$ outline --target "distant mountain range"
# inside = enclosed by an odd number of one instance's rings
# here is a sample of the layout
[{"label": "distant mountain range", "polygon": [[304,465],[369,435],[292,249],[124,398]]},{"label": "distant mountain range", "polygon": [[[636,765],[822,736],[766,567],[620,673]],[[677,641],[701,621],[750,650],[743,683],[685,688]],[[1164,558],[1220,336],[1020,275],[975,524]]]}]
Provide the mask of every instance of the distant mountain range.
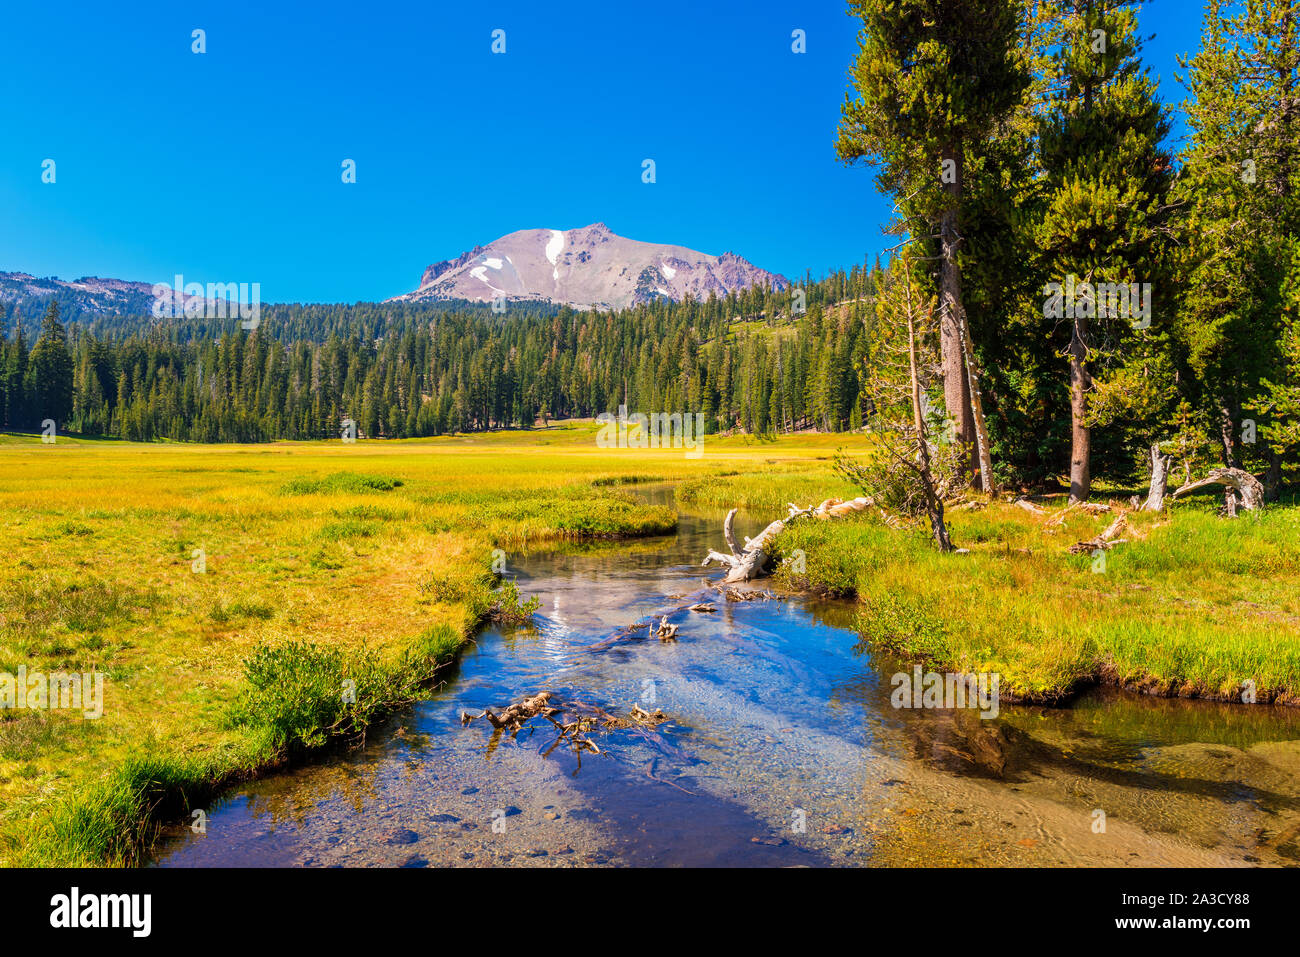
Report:
[{"label": "distant mountain range", "polygon": [[[785,277],[763,270],[730,251],[716,257],[679,246],[641,242],[617,236],[603,222],[573,230],[535,229],[517,231],[425,269],[417,289],[387,302],[465,301],[485,304],[498,299],[579,308],[621,309],[661,299],[679,301],[690,295],[700,300],[767,283],[782,291],[791,285]],[[46,302],[57,298],[67,319],[107,317],[150,317],[155,300],[151,283],[87,276],[72,282],[15,272],[0,272],[0,305],[16,304],[27,325],[37,322]]]},{"label": "distant mountain range", "polygon": [[[51,278],[37,278],[26,273],[0,272],[0,303],[37,304],[57,297],[65,312],[98,315],[149,315],[153,304],[152,284],[95,277],[85,277],[72,282]],[[31,310],[24,310],[26,319],[38,322],[40,317],[28,314]]]},{"label": "distant mountain range", "polygon": [[572,230],[536,229],[516,231],[453,259],[431,265],[423,272],[418,289],[389,301],[458,300],[490,302],[502,297],[507,301],[539,301],[580,308],[622,309],[659,299],[682,300],[689,295],[701,300],[713,293],[722,296],[754,285],[771,284],[780,291],[790,285],[786,278],[759,268],[731,252],[713,256],[682,247],[636,241],[614,234],[603,222]]}]

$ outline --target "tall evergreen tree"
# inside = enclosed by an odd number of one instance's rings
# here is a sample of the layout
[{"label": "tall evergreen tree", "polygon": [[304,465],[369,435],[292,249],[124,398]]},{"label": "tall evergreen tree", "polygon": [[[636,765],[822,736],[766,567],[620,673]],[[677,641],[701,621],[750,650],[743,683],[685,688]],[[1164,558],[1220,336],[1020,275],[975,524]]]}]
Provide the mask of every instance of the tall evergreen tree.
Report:
[{"label": "tall evergreen tree", "polygon": [[[1065,4],[1047,32],[1051,94],[1039,131],[1040,161],[1045,175],[1046,211],[1036,230],[1045,275],[1061,288],[1044,303],[1045,332],[1064,327],[1071,415],[1070,499],[1087,499],[1091,486],[1093,411],[1089,401],[1097,382],[1140,350],[1149,350],[1148,318],[1139,317],[1144,293],[1167,293],[1161,274],[1161,241],[1170,214],[1167,199],[1173,167],[1162,145],[1169,128],[1152,79],[1141,63],[1135,4],[1132,0],[1074,0]],[[1138,293],[1119,300],[1096,294],[1099,284],[1120,284]]]},{"label": "tall evergreen tree", "polygon": [[[850,0],[850,11],[862,20],[860,48],[851,72],[855,96],[846,97],[836,147],[841,160],[867,159],[879,168],[878,185],[895,196],[910,233],[938,243],[941,362],[943,367],[945,404],[963,443],[977,446],[985,473],[988,469],[988,438],[977,433],[979,403],[972,404],[973,354],[963,298],[960,254],[962,246],[961,214],[968,165],[983,153],[988,137],[1020,101],[1030,79],[1017,52],[1019,7],[1015,0]],[[990,483],[993,477],[982,474],[981,482]]]},{"label": "tall evergreen tree", "polygon": [[[1286,441],[1278,442],[1288,430],[1285,395],[1300,370],[1291,367],[1289,340],[1300,257],[1300,29],[1299,0],[1207,0],[1200,52],[1182,65],[1190,68],[1185,81],[1191,95],[1184,105],[1191,135],[1177,192],[1186,209],[1182,264],[1185,274],[1178,330],[1189,368],[1186,392],[1213,424],[1225,466],[1265,464],[1269,496],[1277,495]],[[1254,446],[1248,421],[1255,417],[1264,442]]]},{"label": "tall evergreen tree", "polygon": [[6,427],[19,428],[27,426],[27,406],[26,395],[27,369],[29,358],[26,340],[20,316],[15,313],[15,336],[3,351],[3,365],[0,369],[0,386],[5,398],[3,421]]},{"label": "tall evergreen tree", "polygon": [[74,364],[68,345],[67,333],[59,319],[59,309],[56,301],[51,301],[43,320],[39,338],[31,353],[28,374],[31,380],[30,399],[30,413],[36,423],[49,419],[62,428],[71,415],[73,408],[73,390]]}]

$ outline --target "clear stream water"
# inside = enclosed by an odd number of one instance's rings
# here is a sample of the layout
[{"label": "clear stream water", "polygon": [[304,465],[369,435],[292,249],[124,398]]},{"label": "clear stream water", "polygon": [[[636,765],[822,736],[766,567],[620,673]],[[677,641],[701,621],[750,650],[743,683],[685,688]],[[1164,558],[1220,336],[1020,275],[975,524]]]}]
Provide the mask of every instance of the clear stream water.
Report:
[{"label": "clear stream water", "polygon": [[[981,720],[974,711],[902,710],[890,706],[891,676],[906,666],[874,658],[851,631],[853,604],[784,596],[780,600],[732,602],[705,590],[722,572],[698,567],[708,547],[721,547],[721,511],[686,511],[675,536],[520,556],[511,569],[523,593],[542,599],[534,628],[485,631],[441,688],[371,735],[364,746],[237,788],[207,810],[206,833],[175,827],[157,847],[156,866],[797,865],[1300,865],[1300,709],[1158,699],[1099,690],[1062,709],[1002,705],[997,719]],[[623,729],[593,736],[603,753],[577,755],[563,744],[548,753],[557,733],[543,718],[513,738],[478,720],[462,728],[461,713],[500,708],[541,690],[624,714],[634,703],[671,717],[654,735]],[[716,613],[670,613],[681,632],[675,644],[621,631],[631,624],[702,599],[714,602]],[[770,517],[741,515],[737,530],[754,534]],[[670,488],[644,493],[671,504]]]}]

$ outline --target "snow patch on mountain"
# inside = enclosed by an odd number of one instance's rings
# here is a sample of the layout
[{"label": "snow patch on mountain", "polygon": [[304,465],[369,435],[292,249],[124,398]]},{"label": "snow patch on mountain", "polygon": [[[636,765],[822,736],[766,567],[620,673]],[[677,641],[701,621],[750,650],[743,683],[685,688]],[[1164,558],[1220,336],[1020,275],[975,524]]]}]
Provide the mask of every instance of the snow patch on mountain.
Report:
[{"label": "snow patch on mountain", "polygon": [[613,233],[604,223],[597,223],[573,230],[535,229],[516,231],[459,256],[427,267],[416,290],[393,301],[460,300],[487,302],[504,295],[508,300],[549,302],[580,308],[621,309],[664,298],[680,301],[689,296],[704,301],[710,294],[721,296],[754,285],[770,285],[779,291],[790,287],[787,278],[758,268],[730,251],[716,257],[684,247],[631,240]]}]

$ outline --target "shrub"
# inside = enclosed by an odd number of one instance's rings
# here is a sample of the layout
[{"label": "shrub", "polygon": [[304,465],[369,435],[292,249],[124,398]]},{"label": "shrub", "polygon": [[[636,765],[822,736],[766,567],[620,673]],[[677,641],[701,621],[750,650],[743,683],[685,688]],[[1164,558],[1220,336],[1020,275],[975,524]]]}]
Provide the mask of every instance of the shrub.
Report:
[{"label": "shrub", "polygon": [[281,486],[280,493],[286,495],[329,494],[354,493],[377,491],[390,491],[404,484],[402,480],[393,477],[345,472],[341,472],[320,478],[301,477],[292,479]]}]

